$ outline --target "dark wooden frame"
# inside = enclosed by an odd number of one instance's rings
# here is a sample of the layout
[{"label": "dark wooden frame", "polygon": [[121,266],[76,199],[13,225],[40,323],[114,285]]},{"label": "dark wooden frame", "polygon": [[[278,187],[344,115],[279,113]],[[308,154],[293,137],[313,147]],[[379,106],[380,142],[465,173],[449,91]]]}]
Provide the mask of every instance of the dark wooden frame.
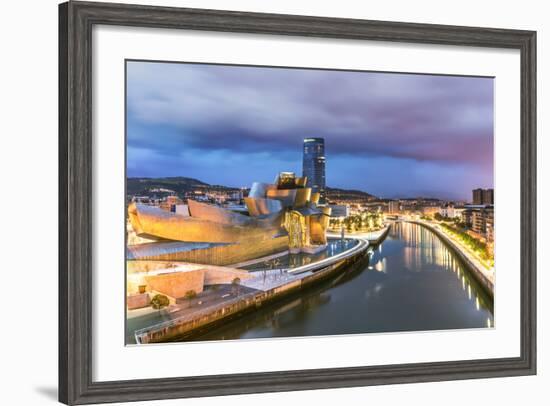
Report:
[{"label": "dark wooden frame", "polygon": [[[239,394],[447,380],[527,375],[536,374],[536,32],[528,31],[314,17],[99,3],[71,2],[59,5],[59,401],[69,404],[77,404]],[[92,28],[94,24],[184,29],[351,39],[519,49],[521,56],[521,355],[517,358],[483,359],[477,360],[291,371],[123,381],[93,382],[92,377],[92,293],[92,241],[91,237],[92,167],[92,75]]]}]

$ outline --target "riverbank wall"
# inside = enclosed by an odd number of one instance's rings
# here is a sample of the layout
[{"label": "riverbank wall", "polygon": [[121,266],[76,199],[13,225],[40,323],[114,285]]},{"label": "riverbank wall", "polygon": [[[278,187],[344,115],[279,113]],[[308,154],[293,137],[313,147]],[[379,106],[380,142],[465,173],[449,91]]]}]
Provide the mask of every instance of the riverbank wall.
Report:
[{"label": "riverbank wall", "polygon": [[466,267],[476,280],[490,297],[492,299],[494,299],[494,284],[475,263],[471,261],[469,257],[463,253],[460,247],[446,235],[442,232],[431,225],[423,222],[411,220],[407,220],[407,222],[421,226],[426,228],[438,236],[443,242],[460,260]]},{"label": "riverbank wall", "polygon": [[371,238],[369,238],[369,241],[370,245],[377,245],[384,241],[388,234],[391,226],[391,224],[384,227],[379,234],[380,235],[375,235]]},{"label": "riverbank wall", "polygon": [[365,258],[369,243],[363,241],[359,249],[355,250],[351,255],[340,259],[320,269],[300,275],[300,277],[283,284],[264,291],[259,290],[228,299],[227,301],[214,307],[202,309],[185,316],[136,331],[135,336],[137,344],[158,343],[174,340],[185,340],[197,335],[197,333],[206,331],[232,319],[236,318],[253,311],[263,306],[281,299],[298,291],[308,288],[329,278],[344,270],[349,266]]}]

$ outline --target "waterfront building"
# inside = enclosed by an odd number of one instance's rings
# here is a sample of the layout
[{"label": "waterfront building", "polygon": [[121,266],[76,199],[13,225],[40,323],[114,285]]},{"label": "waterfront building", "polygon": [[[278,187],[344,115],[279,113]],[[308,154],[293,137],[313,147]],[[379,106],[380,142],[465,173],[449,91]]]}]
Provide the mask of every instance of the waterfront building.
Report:
[{"label": "waterfront building", "polygon": [[473,224],[473,218],[474,212],[479,211],[485,208],[486,207],[485,205],[473,204],[468,204],[464,206],[464,210],[462,211],[461,216],[462,222],[466,224],[467,226],[471,228]]},{"label": "waterfront building", "polygon": [[494,240],[494,205],[466,205],[461,216],[463,223],[475,233],[479,236],[484,238],[490,242]]},{"label": "waterfront building", "polygon": [[454,218],[461,217],[461,213],[465,210],[462,208],[458,208],[452,203],[445,203],[439,210],[439,214],[444,217],[449,218]]},{"label": "waterfront building", "polygon": [[472,214],[472,230],[485,238],[489,241],[492,241],[494,238],[494,210],[492,206],[487,206],[481,209],[474,210]]},{"label": "waterfront building", "polygon": [[494,239],[494,210],[492,207],[490,210],[486,210],[485,219],[485,234],[487,242],[493,243]]},{"label": "waterfront building", "polygon": [[474,210],[470,208],[466,208],[462,211],[461,216],[461,220],[467,227],[471,227],[473,220],[473,212]]},{"label": "waterfront building", "polygon": [[398,200],[393,200],[389,202],[388,207],[388,213],[391,214],[398,214],[400,211],[400,201]]},{"label": "waterfront building", "polygon": [[349,205],[329,205],[330,209],[331,209],[331,213],[330,217],[333,218],[345,218],[349,216],[350,214],[350,209]]},{"label": "waterfront building", "polygon": [[480,235],[484,235],[485,233],[485,218],[484,220],[483,210],[474,210],[472,213],[472,227],[471,227],[474,232]]},{"label": "waterfront building", "polygon": [[442,217],[449,218],[454,218],[455,216],[454,209],[454,205],[450,204],[452,203],[448,203],[444,205],[439,209],[439,213]]},{"label": "waterfront building", "polygon": [[307,179],[306,187],[311,188],[312,193],[320,193],[319,203],[325,203],[326,198],[325,165],[326,161],[325,154],[325,149],[324,138],[305,138],[303,144],[303,160],[302,173],[303,177]]}]

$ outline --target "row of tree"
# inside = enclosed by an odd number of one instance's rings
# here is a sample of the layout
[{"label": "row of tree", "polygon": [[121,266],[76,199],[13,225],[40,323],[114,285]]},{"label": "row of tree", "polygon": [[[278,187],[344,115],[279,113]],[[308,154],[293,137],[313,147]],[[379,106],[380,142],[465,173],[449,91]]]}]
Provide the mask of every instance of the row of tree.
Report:
[{"label": "row of tree", "polygon": [[366,232],[379,230],[383,225],[383,214],[379,212],[368,211],[366,210],[359,213],[350,215],[342,219],[338,218],[334,218],[329,221],[329,227],[333,229],[341,229],[343,226],[347,232]]}]

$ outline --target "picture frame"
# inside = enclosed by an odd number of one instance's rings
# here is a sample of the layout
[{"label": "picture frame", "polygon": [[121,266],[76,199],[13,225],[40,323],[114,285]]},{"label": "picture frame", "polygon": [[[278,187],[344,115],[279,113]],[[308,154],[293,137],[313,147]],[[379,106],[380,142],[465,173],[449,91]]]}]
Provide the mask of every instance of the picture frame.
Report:
[{"label": "picture frame", "polygon": [[[78,404],[148,400],[331,388],[526,375],[536,374],[536,32],[531,31],[317,17],[100,3],[70,2],[59,5],[59,400],[66,404]],[[290,36],[481,47],[519,50],[521,63],[521,218],[520,255],[521,266],[520,357],[357,367],[347,367],[185,377],[112,381],[94,381],[92,371],[93,348],[92,341],[92,264],[93,260],[92,239],[92,102],[92,27],[99,24],[104,25],[194,30],[250,34],[273,34]]]}]

